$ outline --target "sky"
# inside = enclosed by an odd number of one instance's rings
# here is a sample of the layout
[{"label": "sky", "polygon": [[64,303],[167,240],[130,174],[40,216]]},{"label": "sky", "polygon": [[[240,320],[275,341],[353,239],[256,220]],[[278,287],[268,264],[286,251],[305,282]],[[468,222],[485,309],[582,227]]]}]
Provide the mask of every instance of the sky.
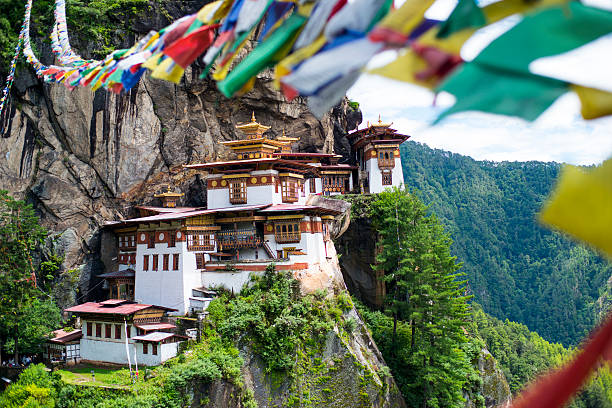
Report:
[{"label": "sky", "polygon": [[[434,95],[428,89],[365,73],[348,92],[349,99],[359,102],[363,115],[363,123],[377,121],[380,113],[383,122],[393,122],[393,128],[411,136],[411,140],[426,144],[431,147],[442,149],[470,156],[478,160],[509,161],[553,161],[581,165],[597,164],[612,155],[612,117],[586,121],[581,118],[579,100],[575,94],[569,93],[561,97],[542,115],[534,122],[530,123],[517,118],[476,112],[459,113],[448,117],[435,126],[429,125],[438,114],[454,102],[452,95],[445,94],[439,95],[434,104]],[[461,55],[470,59],[491,40],[492,35],[483,34],[478,41],[466,45]],[[454,6],[454,0],[438,0],[428,18],[444,18]],[[369,67],[382,65],[394,57],[394,52],[390,51],[374,59]],[[520,21],[510,19],[491,31],[498,35]],[[608,63],[612,63],[612,57],[608,57]]]}]

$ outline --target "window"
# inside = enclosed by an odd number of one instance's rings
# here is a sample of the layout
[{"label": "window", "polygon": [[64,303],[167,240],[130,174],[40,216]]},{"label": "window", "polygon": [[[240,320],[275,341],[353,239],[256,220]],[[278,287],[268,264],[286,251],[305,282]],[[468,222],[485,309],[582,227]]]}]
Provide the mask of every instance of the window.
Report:
[{"label": "window", "polygon": [[169,232],[168,247],[175,247],[176,245],[176,232]]},{"label": "window", "polygon": [[149,270],[149,255],[144,255],[143,258],[143,270],[145,271]]},{"label": "window", "polygon": [[102,324],[100,323],[96,323],[96,337],[101,338],[102,336]]},{"label": "window", "polygon": [[130,338],[131,338],[131,325],[127,325],[127,337]]},{"label": "window", "polygon": [[290,243],[299,242],[301,237],[300,230],[300,224],[298,220],[294,222],[286,223],[277,223],[275,226],[275,239],[277,243]]},{"label": "window", "polygon": [[157,235],[153,232],[150,232],[148,236],[148,240],[147,242],[148,248],[154,248],[155,246],[155,235]]},{"label": "window", "polygon": [[152,266],[152,270],[156,271],[157,269],[158,271],[158,255],[156,254],[151,257],[153,257]]},{"label": "window", "polygon": [[115,339],[121,339],[121,325],[115,325]]},{"label": "window", "polygon": [[315,178],[311,178],[310,180],[309,178],[309,192],[312,193],[316,193],[316,180]]},{"label": "window", "polygon": [[340,192],[341,194],[345,194],[347,190],[346,188],[348,179],[348,175],[327,175],[322,178],[323,186],[323,191],[326,196],[333,192]]},{"label": "window", "polygon": [[173,270],[175,270],[175,271],[179,269],[179,264],[180,254],[173,254]]},{"label": "window", "polygon": [[157,355],[158,353],[157,351],[158,345],[154,343],[153,345],[152,343],[152,353],[153,355]]},{"label": "window", "polygon": [[148,343],[144,342],[146,343],[143,343],[143,354],[148,354]]},{"label": "window", "polygon": [[378,166],[381,167],[388,167],[393,168],[395,165],[394,154],[393,150],[387,149],[383,150],[380,150],[379,153]]},{"label": "window", "polygon": [[382,185],[392,185],[392,173],[388,171],[389,172],[383,172],[382,175]]},{"label": "window", "polygon": [[170,255],[168,254],[164,254],[163,257],[163,269],[164,271],[168,271],[169,269],[169,259]]},{"label": "window", "polygon": [[298,201],[298,180],[294,178],[288,177],[281,177],[281,185],[282,201],[285,202],[289,202],[289,203]]},{"label": "window", "polygon": [[247,185],[246,178],[242,178],[240,179],[234,179],[229,182],[229,197],[230,203],[235,204],[247,204],[247,189],[246,191]]},{"label": "window", "polygon": [[213,251],[215,248],[215,235],[209,231],[191,231],[187,236],[187,244],[188,250],[197,251]]},{"label": "window", "polygon": [[204,253],[196,253],[196,268],[199,269],[204,269],[205,267],[205,258]]},{"label": "window", "polygon": [[93,334],[93,323],[91,322],[87,322],[87,336],[91,337]]},{"label": "window", "polygon": [[106,323],[105,326],[105,338],[110,338],[112,337],[111,332],[111,324]]}]

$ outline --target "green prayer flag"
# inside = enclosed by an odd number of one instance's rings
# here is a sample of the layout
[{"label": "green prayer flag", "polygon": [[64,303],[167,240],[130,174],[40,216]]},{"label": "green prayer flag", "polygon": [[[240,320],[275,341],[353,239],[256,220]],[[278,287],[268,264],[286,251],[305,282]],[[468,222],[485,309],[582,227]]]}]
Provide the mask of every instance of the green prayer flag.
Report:
[{"label": "green prayer flag", "polygon": [[437,38],[447,38],[452,34],[467,28],[477,27],[481,27],[486,24],[486,19],[484,13],[478,6],[474,0],[460,0],[448,18],[441,24],[438,32],[436,35]]},{"label": "green prayer flag", "polygon": [[564,82],[531,74],[523,74],[483,67],[473,63],[466,63],[440,86],[438,90],[448,92],[454,95],[458,101],[453,106],[439,116],[436,122],[453,113],[464,111],[479,111],[498,114],[518,116],[530,121],[534,120],[543,112],[560,96],[568,91],[568,85]]},{"label": "green prayer flag", "polygon": [[571,1],[567,5],[548,8],[531,15],[525,16],[523,20],[507,32],[496,39],[475,58],[474,62],[491,67],[528,73],[530,63],[539,58],[560,54],[574,49],[612,32],[612,13],[604,10],[585,6],[579,2]]},{"label": "green prayer flag", "polygon": [[230,72],[226,78],[218,83],[218,89],[227,97],[231,97],[238,91],[253,77],[265,68],[273,65],[285,56],[290,49],[300,29],[306,21],[306,17],[294,12],[279,28],[269,35],[265,41],[259,45],[250,53]]}]

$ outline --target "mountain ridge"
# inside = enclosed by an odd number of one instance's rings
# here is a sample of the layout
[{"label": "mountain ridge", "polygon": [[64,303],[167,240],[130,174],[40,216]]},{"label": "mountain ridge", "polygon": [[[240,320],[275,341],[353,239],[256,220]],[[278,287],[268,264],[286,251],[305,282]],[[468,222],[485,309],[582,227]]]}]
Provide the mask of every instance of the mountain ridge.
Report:
[{"label": "mountain ridge", "polygon": [[471,292],[487,312],[500,319],[507,319],[525,324],[548,340],[573,345],[580,341],[598,320],[597,300],[605,291],[606,283],[612,272],[612,268],[594,252],[570,240],[559,233],[548,230],[537,223],[536,214],[551,190],[562,165],[556,162],[509,162],[479,161],[467,156],[432,148],[410,141],[401,146],[405,186],[416,191],[443,223],[454,238],[453,252],[464,265],[462,270],[467,274]]}]

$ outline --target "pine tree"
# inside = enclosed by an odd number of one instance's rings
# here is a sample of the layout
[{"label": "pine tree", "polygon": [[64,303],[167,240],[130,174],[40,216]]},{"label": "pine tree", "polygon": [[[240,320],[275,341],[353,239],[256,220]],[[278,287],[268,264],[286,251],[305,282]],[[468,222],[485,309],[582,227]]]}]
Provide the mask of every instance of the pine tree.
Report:
[{"label": "pine tree", "polygon": [[[469,315],[468,302],[469,297],[464,294],[465,281],[461,280],[462,273],[457,272],[460,266],[450,254],[451,239],[434,215],[427,217],[427,207],[414,195],[403,189],[394,188],[378,195],[371,204],[371,215],[380,237],[376,268],[384,273],[387,295],[385,301],[385,312],[393,316],[392,352],[393,360],[392,365],[402,365],[401,371],[412,373],[412,378],[403,391],[409,405],[421,407],[451,407],[463,405],[463,388],[474,369],[462,348],[467,341],[463,327]],[[396,340],[398,321],[410,326],[410,344],[400,348]]]}]

